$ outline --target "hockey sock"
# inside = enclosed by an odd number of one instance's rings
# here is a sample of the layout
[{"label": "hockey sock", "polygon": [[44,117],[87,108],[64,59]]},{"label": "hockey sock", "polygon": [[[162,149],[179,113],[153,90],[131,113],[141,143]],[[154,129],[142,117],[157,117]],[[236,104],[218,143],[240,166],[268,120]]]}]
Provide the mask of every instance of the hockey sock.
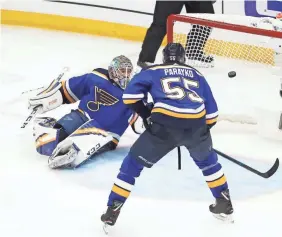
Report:
[{"label": "hockey sock", "polygon": [[217,198],[222,197],[221,192],[227,189],[228,187],[226,177],[223,172],[222,167],[220,163],[216,163],[216,164],[209,166],[206,167],[202,169],[202,172],[204,176],[208,186],[210,189],[214,197]]},{"label": "hockey sock", "polygon": [[214,197],[217,198],[221,197],[221,192],[227,189],[228,187],[227,181],[220,163],[218,163],[217,155],[214,151],[209,154],[208,159],[201,161],[194,160],[197,165],[201,170],[204,176],[208,186],[210,189]]},{"label": "hockey sock", "polygon": [[121,166],[119,174],[118,174],[111,191],[110,196],[109,194],[108,206],[112,206],[113,202],[113,201],[117,200],[123,202],[127,201],[126,200],[129,196],[131,191],[135,184],[135,178],[140,176],[141,171],[143,170],[144,166],[138,163],[135,158],[134,158],[129,155],[127,156],[126,156]]}]

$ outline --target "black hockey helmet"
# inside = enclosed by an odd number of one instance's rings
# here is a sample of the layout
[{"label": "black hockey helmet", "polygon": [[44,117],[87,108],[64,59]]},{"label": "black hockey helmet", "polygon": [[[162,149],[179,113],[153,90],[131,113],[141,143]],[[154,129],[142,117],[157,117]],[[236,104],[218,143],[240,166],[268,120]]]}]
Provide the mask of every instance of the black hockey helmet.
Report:
[{"label": "black hockey helmet", "polygon": [[183,47],[180,43],[168,43],[164,49],[163,50],[163,63],[179,63],[184,64],[185,62],[185,51]]}]

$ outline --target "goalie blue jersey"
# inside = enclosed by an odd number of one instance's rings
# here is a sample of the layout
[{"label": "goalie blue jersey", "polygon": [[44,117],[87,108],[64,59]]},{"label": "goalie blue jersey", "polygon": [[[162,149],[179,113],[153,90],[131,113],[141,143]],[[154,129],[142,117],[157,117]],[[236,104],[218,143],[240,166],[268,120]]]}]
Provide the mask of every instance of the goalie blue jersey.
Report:
[{"label": "goalie blue jersey", "polygon": [[186,65],[172,64],[164,64],[150,67],[142,71],[133,78],[126,89],[123,96],[123,100],[125,104],[135,103],[139,100],[146,98],[148,91],[151,95],[155,104],[151,114],[152,121],[172,127],[181,128],[188,128],[202,126],[205,124],[215,124],[218,116],[218,108],[209,85],[202,74],[195,69]]},{"label": "goalie blue jersey", "polygon": [[80,100],[78,107],[81,112],[88,114],[89,117],[94,120],[105,130],[120,136],[124,133],[128,126],[128,125],[133,123],[137,116],[133,116],[133,111],[124,104],[122,100],[123,90],[114,84],[114,82],[109,78],[107,69],[98,68],[89,73],[77,77],[73,77],[68,80],[62,82],[63,96],[67,103],[74,103]]}]

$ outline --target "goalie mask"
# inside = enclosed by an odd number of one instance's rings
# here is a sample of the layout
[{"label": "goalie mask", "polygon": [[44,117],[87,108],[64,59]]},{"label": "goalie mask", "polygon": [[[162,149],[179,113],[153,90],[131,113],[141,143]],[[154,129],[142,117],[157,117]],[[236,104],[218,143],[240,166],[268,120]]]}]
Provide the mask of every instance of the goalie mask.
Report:
[{"label": "goalie mask", "polygon": [[110,80],[111,78],[120,88],[125,89],[131,79],[133,68],[133,66],[130,60],[126,57],[122,55],[115,57],[110,64],[109,68],[108,68]]}]

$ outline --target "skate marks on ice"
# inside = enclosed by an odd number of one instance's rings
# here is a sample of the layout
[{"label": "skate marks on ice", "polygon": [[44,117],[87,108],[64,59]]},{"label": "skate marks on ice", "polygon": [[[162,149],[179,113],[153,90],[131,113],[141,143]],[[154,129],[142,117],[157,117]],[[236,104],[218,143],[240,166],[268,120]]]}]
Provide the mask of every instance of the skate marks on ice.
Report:
[{"label": "skate marks on ice", "polygon": [[[86,189],[82,187],[75,187],[65,182],[60,182],[51,175],[45,176],[44,172],[26,173],[21,172],[21,176],[17,175],[10,176],[9,185],[2,187],[4,193],[1,197],[2,203],[6,203],[1,210],[0,218],[1,222],[0,230],[1,236],[10,237],[26,236],[31,237],[36,237],[40,236],[45,237],[76,237],[80,236],[87,237],[101,237],[105,235],[102,229],[102,223],[100,220],[100,216],[106,208],[107,193]],[[110,232],[108,236],[119,237],[152,237],[161,236],[165,237],[178,236],[193,236],[204,237],[208,235],[212,237],[218,236],[222,236],[227,233],[229,237],[245,236],[250,231],[257,237],[269,236],[274,237],[279,237],[270,225],[277,226],[279,221],[278,215],[271,214],[270,207],[259,215],[259,210],[251,203],[248,205],[239,202],[235,202],[235,225],[226,225],[215,219],[208,211],[208,206],[211,202],[201,202],[164,200],[144,199],[132,196],[123,208],[118,221],[114,227],[109,230]],[[36,183],[34,179],[37,176],[41,178]],[[20,179],[22,185],[18,187]],[[267,236],[266,234],[270,232],[274,232]]]},{"label": "skate marks on ice", "polygon": [[[42,162],[33,164],[31,157],[26,156],[28,151],[27,149],[22,161],[31,165],[19,166],[9,170],[5,169],[1,174],[5,180],[2,186],[2,192],[0,205],[1,209],[0,220],[0,236],[11,237],[25,236],[32,237],[75,237],[79,236],[88,237],[92,236],[99,237],[105,236],[100,219],[101,215],[105,210],[109,190],[98,190],[94,187],[90,188],[75,184],[73,177],[68,180],[62,178],[63,172],[54,172],[42,166]],[[235,225],[226,225],[215,219],[208,210],[208,205],[214,201],[209,197],[206,201],[200,200],[164,200],[154,197],[137,195],[135,189],[133,194],[123,208],[115,227],[111,228],[108,236],[119,237],[152,237],[161,236],[165,237],[178,236],[193,236],[204,237],[208,235],[212,237],[227,235],[231,237],[245,236],[250,232],[257,237],[263,237],[267,236],[276,237],[280,236],[275,228],[279,225],[281,211],[280,198],[274,198],[270,195],[268,199],[254,200],[234,200],[235,216]],[[81,170],[81,172],[89,170],[95,174],[96,168],[89,166]],[[113,162],[109,160],[104,161],[100,160],[102,169],[104,165]],[[164,185],[160,185],[154,189],[159,192]],[[200,189],[196,188],[189,191],[197,193]],[[159,172],[153,175],[160,175],[160,179],[164,177]],[[103,168],[104,176],[108,175]],[[39,158],[34,156],[34,162]],[[167,187],[174,191],[173,187]],[[115,163],[118,168],[119,162]],[[87,173],[85,179],[89,178]],[[78,174],[75,170],[74,174]]]},{"label": "skate marks on ice", "polygon": [[[168,200],[177,200],[206,201],[211,199],[210,192],[203,178],[201,171],[196,167],[186,151],[182,149],[182,171],[177,171],[177,151],[173,149],[170,153],[151,169],[143,169],[141,177],[137,178],[135,187],[132,195],[144,198],[150,198]],[[118,172],[123,159],[129,151],[131,143],[129,139],[127,145],[124,144],[116,150],[102,154],[98,157],[94,158],[83,166],[74,170],[62,170],[56,171],[56,175],[61,179],[67,180],[77,185],[92,189],[104,190],[109,192],[112,186]],[[252,198],[274,192],[278,190],[282,190],[282,184],[281,180],[282,174],[281,166],[278,170],[272,177],[266,180],[220,157],[219,158],[228,181],[231,193],[233,199],[242,200],[248,198]],[[254,160],[242,159],[240,160],[259,170],[265,171],[269,165],[268,163]]]},{"label": "skate marks on ice", "polygon": [[[234,202],[235,211],[234,216],[235,223],[233,224],[223,222],[214,218],[208,210],[208,206],[209,202],[201,202],[162,200],[157,201],[132,197],[123,208],[118,221],[114,227],[108,227],[109,235],[118,237],[123,236],[149,237],[164,236],[168,237],[175,236],[195,236],[202,237],[209,236],[213,237],[218,236],[225,236],[227,233],[229,237],[248,236],[254,235],[257,237],[262,237],[267,236],[278,237],[281,233],[278,232],[277,225],[282,224],[279,219],[279,215],[271,205],[268,209],[264,208],[260,209],[258,203],[244,202]],[[279,203],[276,199],[275,203]],[[277,211],[281,210],[281,206]]]}]

